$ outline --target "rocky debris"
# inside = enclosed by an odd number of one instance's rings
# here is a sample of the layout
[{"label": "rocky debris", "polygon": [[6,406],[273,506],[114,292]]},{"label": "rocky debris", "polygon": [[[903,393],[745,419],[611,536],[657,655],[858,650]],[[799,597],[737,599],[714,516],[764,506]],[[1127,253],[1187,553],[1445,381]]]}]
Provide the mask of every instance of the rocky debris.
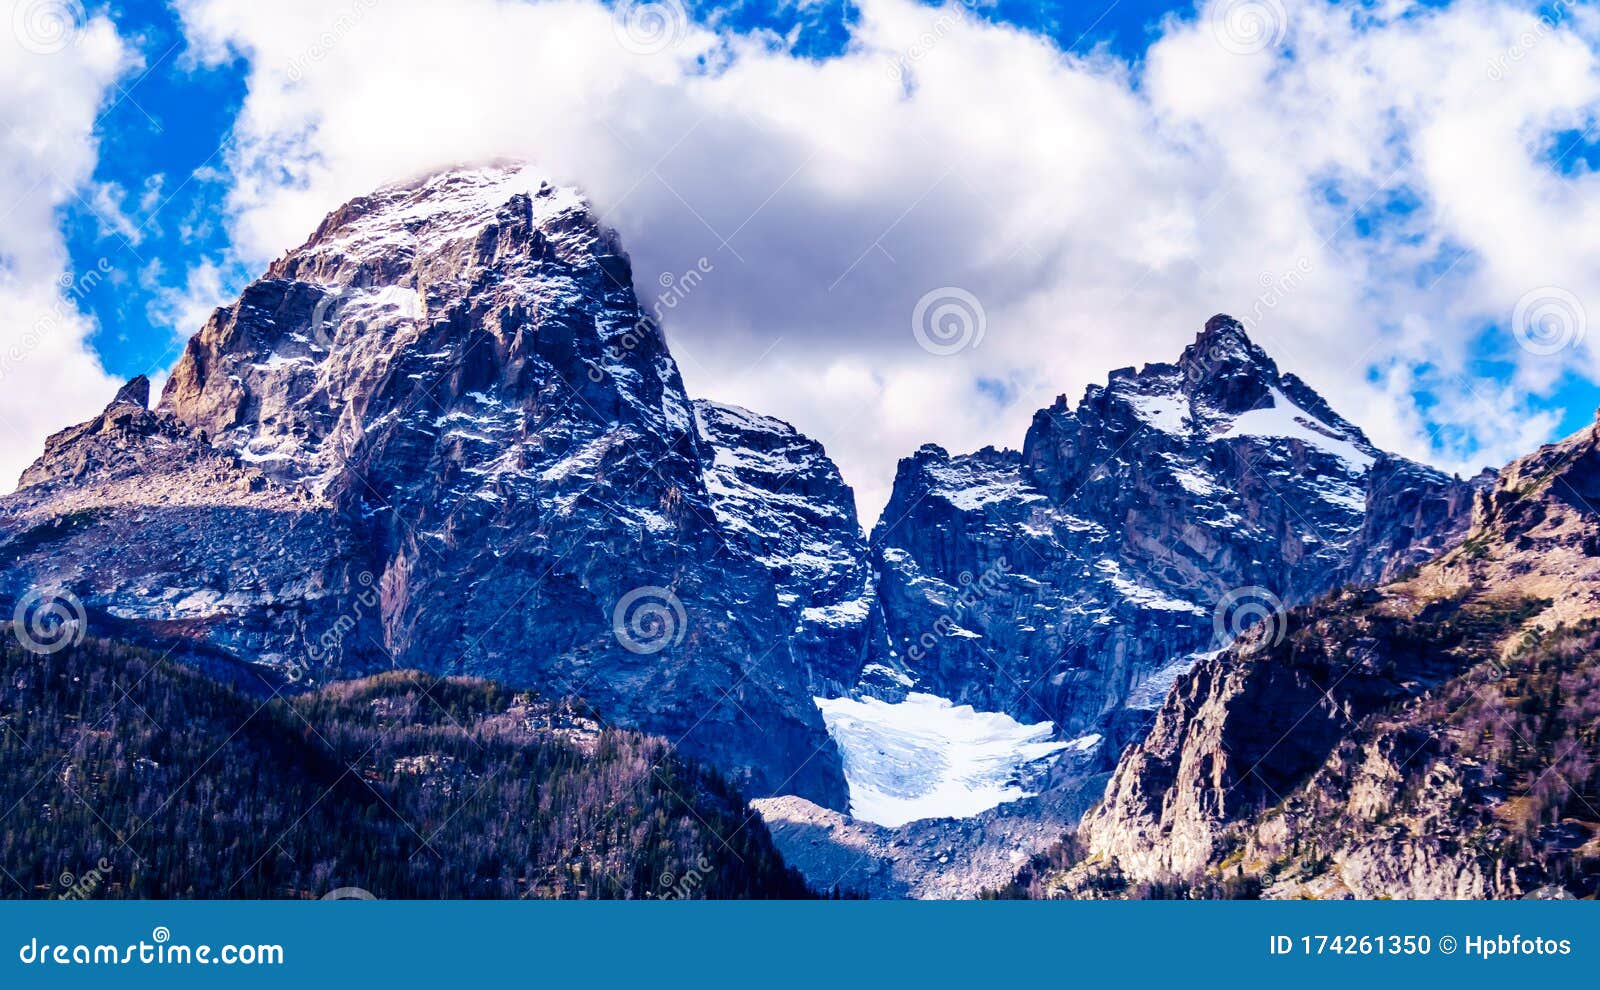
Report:
[{"label": "rocky debris", "polygon": [[925,819],[889,828],[816,806],[802,798],[792,796],[752,801],[786,862],[806,877],[809,884],[821,893],[861,894],[873,898],[970,899],[1006,885],[1036,852],[1053,844],[1077,819],[1099,791],[1089,788],[1078,791],[1076,803],[1062,800],[1057,792],[1048,803],[1034,797],[1008,803],[972,817]]}]

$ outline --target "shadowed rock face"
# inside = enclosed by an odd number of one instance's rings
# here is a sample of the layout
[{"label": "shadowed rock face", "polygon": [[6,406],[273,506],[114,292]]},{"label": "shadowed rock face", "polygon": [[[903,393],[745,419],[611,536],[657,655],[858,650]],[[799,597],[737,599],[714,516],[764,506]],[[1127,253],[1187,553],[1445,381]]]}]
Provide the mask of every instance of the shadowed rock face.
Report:
[{"label": "shadowed rock face", "polygon": [[703,469],[716,517],[731,541],[768,570],[774,582],[784,628],[791,630],[791,648],[810,676],[809,691],[818,696],[837,696],[858,679],[866,661],[880,615],[866,541],[856,515],[853,494],[820,444],[781,421],[732,406],[697,399],[695,407]]},{"label": "shadowed rock face", "polygon": [[1067,735],[1110,730],[1112,754],[1145,724],[1145,714],[1158,706],[1170,681],[1200,653],[1219,648],[1218,607],[1226,634],[1238,631],[1228,602],[1299,603],[1345,583],[1370,583],[1429,557],[1459,538],[1469,517],[1473,485],[1379,450],[1295,376],[1284,374],[1230,317],[1214,317],[1175,363],[1114,371],[1107,386],[1091,386],[1075,408],[1062,399],[1036,415],[1020,452],[990,449],[958,457],[930,445],[901,462],[892,498],[871,538],[895,665],[924,690],[1031,721],[1055,720]]},{"label": "shadowed rock face", "polygon": [[[810,696],[816,677],[853,677],[861,648],[843,639],[795,645],[794,613],[813,604],[779,599],[794,577],[777,573],[720,521],[701,466],[713,462],[660,331],[638,308],[626,254],[576,193],[543,184],[514,165],[448,171],[345,204],[192,338],[154,413],[143,409],[148,383],[131,383],[99,419],[56,436],[4,506],[0,589],[15,597],[41,582],[70,587],[89,606],[156,629],[178,621],[197,640],[317,681],[397,666],[475,675],[589,699],[610,719],[658,733],[739,776],[753,793],[796,793],[837,808],[845,801],[838,759]],[[79,521],[46,543],[28,533],[72,513]],[[860,535],[852,516],[831,520],[846,534]],[[865,586],[861,563],[842,582]]]}]

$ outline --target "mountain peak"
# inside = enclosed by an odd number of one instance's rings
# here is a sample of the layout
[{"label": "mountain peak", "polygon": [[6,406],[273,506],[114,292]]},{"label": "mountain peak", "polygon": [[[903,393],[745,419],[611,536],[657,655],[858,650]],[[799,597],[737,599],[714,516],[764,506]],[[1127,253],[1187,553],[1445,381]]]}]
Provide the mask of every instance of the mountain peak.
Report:
[{"label": "mountain peak", "polygon": [[1243,339],[1249,340],[1242,323],[1228,314],[1218,313],[1208,319],[1202,331],[1202,336],[1211,335],[1233,335]]},{"label": "mountain peak", "polygon": [[1217,314],[1210,318],[1192,344],[1184,350],[1180,363],[1190,381],[1217,376],[1218,372],[1239,370],[1254,366],[1274,377],[1279,373],[1276,364],[1264,349],[1251,340],[1242,324],[1227,314]]},{"label": "mountain peak", "polygon": [[115,395],[112,404],[127,403],[135,404],[141,407],[147,407],[149,403],[150,383],[146,375],[141,374],[129,380]]},{"label": "mountain peak", "polygon": [[577,188],[553,184],[539,168],[520,161],[495,161],[486,163],[451,166],[380,187],[372,193],[351,199],[329,213],[306,242],[275,264],[270,274],[285,277],[317,276],[313,281],[338,280],[356,264],[370,269],[392,266],[399,257],[425,257],[477,242],[485,231],[511,223],[541,230],[551,227],[580,228],[595,237],[609,236],[594,219],[588,201]]}]

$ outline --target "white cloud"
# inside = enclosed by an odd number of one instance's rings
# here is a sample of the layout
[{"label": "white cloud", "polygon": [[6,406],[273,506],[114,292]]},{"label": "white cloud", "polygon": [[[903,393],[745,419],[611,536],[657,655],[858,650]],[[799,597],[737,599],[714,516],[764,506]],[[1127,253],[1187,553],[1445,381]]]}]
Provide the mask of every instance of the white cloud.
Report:
[{"label": "white cloud", "polygon": [[[453,160],[519,155],[586,189],[625,238],[645,297],[661,272],[683,272],[704,256],[716,267],[666,321],[691,391],[781,416],[828,444],[870,519],[886,497],[895,460],[930,439],[956,449],[1019,443],[1033,411],[1059,392],[1075,393],[1114,366],[1171,359],[1213,311],[1249,316],[1260,340],[1383,444],[1461,468],[1518,454],[1554,421],[1529,413],[1529,392],[1550,387],[1560,369],[1600,371],[1588,344],[1540,357],[1500,340],[1522,369],[1512,390],[1472,383],[1429,410],[1478,440],[1441,444],[1399,384],[1428,378],[1455,388],[1488,320],[1507,324],[1518,299],[1541,286],[1563,287],[1600,321],[1600,175],[1557,175],[1542,159],[1550,132],[1593,124],[1600,93],[1592,19],[1574,12],[1552,29],[1513,3],[1466,0],[1446,10],[1286,1],[1261,45],[1209,5],[1193,20],[1170,19],[1138,67],[1103,53],[1071,57],[1037,36],[905,0],[865,0],[846,55],[822,61],[789,57],[765,38],[721,36],[675,21],[664,36],[629,35],[591,1],[462,0],[446,12],[422,0],[256,3],[245,0],[179,0],[201,58],[245,54],[252,73],[232,159],[234,231],[240,255],[256,266],[299,242],[329,208],[384,181]],[[981,345],[944,358],[919,348],[910,319],[924,293],[952,285],[978,297],[986,319]],[[1006,383],[1007,405],[977,391],[980,376]],[[1468,395],[1490,391],[1499,407],[1489,421]]]},{"label": "white cloud", "polygon": [[22,470],[38,455],[44,435],[93,415],[110,400],[119,383],[106,375],[85,342],[93,326],[79,309],[86,292],[111,273],[110,261],[69,270],[58,211],[79,200],[116,204],[89,183],[98,153],[92,127],[112,81],[135,64],[108,20],[73,21],[66,6],[14,0],[0,10],[0,143],[6,168],[0,171],[0,358],[0,490],[9,490]]},{"label": "white cloud", "polygon": [[238,295],[224,286],[224,273],[215,262],[205,258],[187,270],[182,289],[159,285],[163,269],[156,258],[142,275],[142,279],[151,285],[154,296],[147,313],[152,324],[171,327],[179,343],[205,325],[216,309],[231,302]]}]

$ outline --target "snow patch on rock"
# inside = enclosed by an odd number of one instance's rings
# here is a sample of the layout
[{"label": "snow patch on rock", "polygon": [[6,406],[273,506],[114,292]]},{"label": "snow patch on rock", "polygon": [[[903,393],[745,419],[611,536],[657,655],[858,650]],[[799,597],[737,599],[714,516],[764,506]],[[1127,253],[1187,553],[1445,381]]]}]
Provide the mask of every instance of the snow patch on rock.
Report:
[{"label": "snow patch on rock", "polygon": [[815,698],[829,731],[840,748],[850,792],[850,811],[855,818],[891,827],[922,819],[971,817],[1006,802],[1032,796],[1020,783],[1024,768],[1066,750],[1072,743],[1050,741],[1054,723],[1024,724],[1001,712],[982,712],[932,694],[910,693],[898,704],[871,698]]}]

